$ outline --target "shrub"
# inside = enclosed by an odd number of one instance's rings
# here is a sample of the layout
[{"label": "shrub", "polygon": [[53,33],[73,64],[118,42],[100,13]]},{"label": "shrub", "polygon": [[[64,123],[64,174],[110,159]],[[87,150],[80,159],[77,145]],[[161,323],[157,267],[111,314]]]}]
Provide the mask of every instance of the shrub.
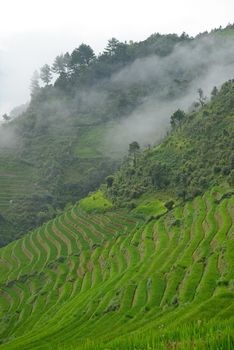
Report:
[{"label": "shrub", "polygon": [[167,201],[164,205],[168,211],[172,210],[174,205],[174,201],[172,200],[168,200],[170,201]]},{"label": "shrub", "polygon": [[213,170],[214,174],[220,173],[221,171],[221,167],[216,165],[213,167]]},{"label": "shrub", "polygon": [[114,176],[111,175],[107,177],[106,180],[107,186],[108,188],[112,187],[114,180]]},{"label": "shrub", "polygon": [[230,167],[226,166],[224,168],[223,166],[222,173],[224,175],[229,175],[231,170]]}]

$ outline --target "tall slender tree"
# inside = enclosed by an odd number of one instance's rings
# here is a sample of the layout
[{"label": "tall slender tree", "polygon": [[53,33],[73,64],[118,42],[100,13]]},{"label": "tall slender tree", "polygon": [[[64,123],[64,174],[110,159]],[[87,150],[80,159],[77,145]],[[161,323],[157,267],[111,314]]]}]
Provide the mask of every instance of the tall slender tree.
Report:
[{"label": "tall slender tree", "polygon": [[40,73],[40,77],[43,82],[47,85],[49,84],[52,79],[52,75],[50,66],[47,64],[46,64],[41,68]]},{"label": "tall slender tree", "polygon": [[207,98],[204,94],[203,90],[200,88],[197,90],[199,98],[198,99],[201,106],[204,106],[205,102]]},{"label": "tall slender tree", "polygon": [[31,96],[35,96],[39,91],[40,88],[39,81],[40,76],[37,70],[35,70],[31,79],[30,87],[31,95]]}]

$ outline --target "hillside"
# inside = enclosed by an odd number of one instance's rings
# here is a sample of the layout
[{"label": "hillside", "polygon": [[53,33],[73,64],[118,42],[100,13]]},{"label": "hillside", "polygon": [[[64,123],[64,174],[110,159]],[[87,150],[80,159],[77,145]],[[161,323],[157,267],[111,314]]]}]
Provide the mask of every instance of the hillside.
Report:
[{"label": "hillside", "polygon": [[154,147],[149,147],[145,150],[137,149],[129,153],[128,157],[118,171],[107,179],[107,194],[117,205],[133,207],[137,204],[138,198],[145,193],[155,193],[158,197],[160,192],[164,193],[166,192],[174,198],[180,198],[183,200],[190,199],[202,193],[209,188],[223,182],[229,182],[230,186],[234,186],[234,81],[232,80],[223,85],[218,93],[218,89],[215,95],[196,112],[189,113],[185,114],[181,111],[175,113],[171,118],[172,130],[158,146]]},{"label": "hillside", "polygon": [[157,146],[141,151],[134,142],[128,156],[118,171],[108,177],[98,191],[94,192],[38,228],[0,249],[1,265],[0,281],[1,287],[1,349],[11,350],[58,349],[86,350],[101,349],[200,349],[233,349],[234,343],[233,331],[234,327],[234,266],[233,262],[234,238],[233,135],[234,81],[229,81],[208,101],[195,112],[174,114],[171,133]]},{"label": "hillside", "polygon": [[56,57],[52,71],[46,64],[41,71],[49,71],[42,86],[34,79],[30,104],[24,112],[0,126],[0,246],[0,350],[206,350],[234,350],[234,82],[233,78],[234,60],[234,28],[230,25],[224,31],[220,29],[191,38],[184,33],[180,36],[154,34],[144,41],[124,43],[112,38],[103,52],[98,57],[88,45],[82,44],[72,52]]},{"label": "hillside", "polygon": [[[35,231],[1,249],[1,338],[3,343],[0,349],[57,349],[65,345],[80,349],[133,349],[159,342],[160,346],[170,346],[180,339],[178,344],[184,344],[184,348],[192,348],[207,349],[209,345],[214,349],[232,349],[233,344],[234,276],[233,265],[234,233],[233,229],[234,211],[234,196],[230,194],[230,189],[222,187],[213,187],[210,191],[169,211],[157,220],[152,220],[147,224],[125,211],[110,211],[98,214],[87,214],[77,205]],[[216,328],[221,329],[223,333],[212,331],[212,337],[202,338]],[[194,330],[200,327],[198,333]],[[180,330],[176,329],[180,323]]]},{"label": "hillside", "polygon": [[193,39],[184,33],[180,36],[173,34],[166,35],[154,34],[142,42],[120,42],[112,37],[103,52],[97,57],[88,45],[82,44],[70,53],[56,57],[53,69],[54,80],[43,83],[33,80],[31,101],[26,111],[0,128],[0,246],[4,245],[32,229],[53,218],[63,210],[68,203],[74,203],[99,187],[106,177],[111,174],[118,168],[132,141],[138,141],[142,149],[149,143],[153,144],[161,141],[170,128],[170,116],[176,109],[181,108],[187,111],[197,111],[197,88],[203,88],[205,94],[209,97],[214,85],[218,86],[231,77],[234,65],[233,58],[233,25],[223,30],[215,30],[210,33],[203,33]]}]

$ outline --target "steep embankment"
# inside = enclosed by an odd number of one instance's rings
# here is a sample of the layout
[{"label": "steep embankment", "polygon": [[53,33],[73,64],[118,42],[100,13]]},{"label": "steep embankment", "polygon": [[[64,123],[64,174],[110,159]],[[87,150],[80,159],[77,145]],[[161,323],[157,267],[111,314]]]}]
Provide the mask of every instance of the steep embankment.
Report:
[{"label": "steep embankment", "polygon": [[[107,347],[113,349],[130,349],[132,344],[146,347],[146,341],[157,342],[157,332],[163,326],[168,332],[168,337],[163,343],[172,342],[173,334],[173,324],[189,327],[192,335],[194,321],[205,322],[213,320],[210,330],[215,328],[215,322],[227,320],[225,327],[225,335],[230,335],[234,307],[233,270],[234,224],[234,197],[228,188],[214,187],[211,191],[171,210],[160,218],[145,224],[132,215],[122,211],[111,211],[101,214],[87,214],[76,206],[54,220],[49,222],[39,229],[1,249],[1,298],[2,302],[1,339],[5,342],[0,349],[56,349],[62,344],[75,346],[88,339],[93,342],[86,349],[101,349],[103,344],[121,336]],[[130,332],[145,329],[146,338],[145,342],[137,333],[131,337]],[[101,203],[100,192],[96,208],[103,210],[106,203]],[[218,335],[214,330],[213,337],[218,340]],[[180,335],[182,340],[189,335]]]}]

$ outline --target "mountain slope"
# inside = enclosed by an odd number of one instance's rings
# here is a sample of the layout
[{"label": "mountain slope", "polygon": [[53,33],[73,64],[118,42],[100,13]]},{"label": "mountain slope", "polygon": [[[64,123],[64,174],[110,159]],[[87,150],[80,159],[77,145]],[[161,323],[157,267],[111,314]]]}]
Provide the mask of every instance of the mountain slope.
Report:
[{"label": "mountain slope", "polygon": [[[177,81],[166,99],[167,113],[175,111],[171,116],[171,130],[161,142],[142,150],[136,139],[129,146],[129,152],[117,173],[112,170],[119,164],[111,153],[113,149],[103,147],[107,129],[115,129],[116,118],[102,120],[103,112],[94,114],[97,105],[79,105],[79,119],[69,114],[61,125],[62,115],[57,115],[57,85],[65,78],[60,76],[55,86],[48,86],[42,89],[25,114],[5,126],[6,134],[15,128],[15,135],[24,137],[15,139],[14,147],[8,147],[8,156],[2,163],[0,180],[12,190],[11,210],[7,212],[8,222],[2,214],[0,224],[6,230],[14,229],[13,221],[15,216],[16,228],[20,216],[28,211],[31,226],[39,227],[0,249],[0,319],[1,349],[12,350],[60,349],[100,350],[167,349],[233,349],[234,309],[234,150],[233,146],[234,126],[234,83],[231,79],[219,89],[214,89],[210,100],[206,99],[200,89],[198,102],[185,114],[170,94],[178,85]],[[86,67],[79,78],[99,72],[102,59],[109,70],[118,69],[120,62],[108,56],[97,61],[97,66]],[[95,189],[107,174],[106,183],[74,205],[67,203],[83,196],[91,189]],[[66,89],[74,93],[79,85],[74,76],[67,79]],[[116,95],[111,95],[103,106],[106,117],[114,103]],[[16,203],[15,191],[22,191],[26,198]],[[65,96],[61,104],[74,103],[73,97]],[[137,96],[141,96],[155,84],[147,85]],[[144,125],[151,120],[147,117],[148,109],[143,109],[145,118]],[[168,79],[160,81],[158,88],[168,84]],[[123,75],[136,68],[136,61]],[[165,43],[164,37],[156,36],[160,43]],[[45,96],[50,99],[49,105],[44,106]],[[15,181],[21,177],[22,189]],[[2,192],[3,211],[6,193]],[[23,216],[21,231],[26,226]],[[120,112],[123,104],[112,112]],[[186,94],[182,88],[177,95]],[[24,191],[28,188],[28,192],[36,190],[32,195]],[[25,172],[19,171],[23,163]],[[155,46],[155,36],[150,41]],[[9,175],[14,178],[15,183],[10,181]],[[66,210],[60,210],[66,202]],[[152,96],[146,101],[152,103]]]},{"label": "mountain slope", "polygon": [[[183,324],[188,322],[225,319],[229,321],[233,316],[234,299],[233,280],[233,245],[234,195],[227,195],[229,190],[215,186],[211,191],[170,211],[159,219],[143,224],[127,213],[113,211],[102,214],[85,214],[76,206],[40,229],[1,249],[1,291],[3,316],[1,320],[2,338],[8,343],[1,345],[0,349],[57,349],[60,344],[75,345],[88,338],[94,341],[91,349],[97,349],[101,342],[106,342],[134,331],[149,326],[156,332],[163,325],[169,329],[174,322]],[[215,303],[215,309],[208,304]]]},{"label": "mountain slope", "polygon": [[[118,205],[127,206],[133,206],[137,204],[137,199],[144,193],[150,192],[158,194],[158,191],[167,192],[174,197],[179,197],[183,199],[190,198],[202,193],[210,187],[220,183],[228,181],[232,187],[234,182],[234,81],[229,81],[222,86],[219,92],[197,112],[182,114],[182,118],[172,129],[171,133],[158,146],[141,151],[137,150],[135,154],[130,153],[120,170],[115,173],[108,183],[107,193]],[[135,159],[133,163],[133,156]]]},{"label": "mountain slope", "polygon": [[[192,336],[197,329],[197,322],[202,322],[201,334],[206,334],[217,328],[221,319],[225,337],[220,339],[216,330],[212,331],[214,337],[212,341],[227,349],[225,336],[232,342],[234,297],[233,280],[234,205],[232,149],[234,84],[231,80],[225,84],[212,100],[195,113],[187,114],[160,145],[140,153],[136,143],[132,145],[133,151],[117,173],[107,178],[107,184],[38,229],[13,242],[0,250],[1,262],[1,284],[2,310],[1,327],[2,349],[57,349],[62,345],[83,349],[114,349],[147,346],[142,340],[142,333],[153,344],[160,340],[162,349],[168,347],[177,330],[178,321],[183,332],[177,336],[187,347],[189,342],[198,342],[197,346],[206,348],[209,344]],[[193,185],[203,180],[204,186],[194,193],[188,177]],[[180,195],[181,183],[177,183],[177,179],[183,176],[184,195]],[[158,336],[163,324],[166,342]],[[187,163],[193,167],[189,173],[185,171]],[[157,171],[152,173],[152,165]],[[119,209],[118,204],[125,208]]]},{"label": "mountain slope", "polygon": [[54,84],[49,84],[32,91],[32,98],[30,104],[25,112],[0,128],[0,212],[2,219],[0,225],[0,245],[4,245],[29,230],[56,216],[68,202],[74,203],[99,187],[105,177],[115,171],[128,148],[128,144],[136,139],[144,148],[145,144],[159,142],[169,129],[169,117],[179,107],[188,110],[197,98],[197,89],[201,87],[208,96],[214,85],[218,86],[231,77],[234,65],[233,56],[233,27],[229,25],[227,29],[214,31],[191,38],[184,34],[178,36],[174,34],[166,35],[154,34],[144,41],[137,43],[122,43],[115,39],[111,39],[103,53],[87,62],[76,62],[77,53],[83,45],[67,55],[70,63],[54,77]]}]

